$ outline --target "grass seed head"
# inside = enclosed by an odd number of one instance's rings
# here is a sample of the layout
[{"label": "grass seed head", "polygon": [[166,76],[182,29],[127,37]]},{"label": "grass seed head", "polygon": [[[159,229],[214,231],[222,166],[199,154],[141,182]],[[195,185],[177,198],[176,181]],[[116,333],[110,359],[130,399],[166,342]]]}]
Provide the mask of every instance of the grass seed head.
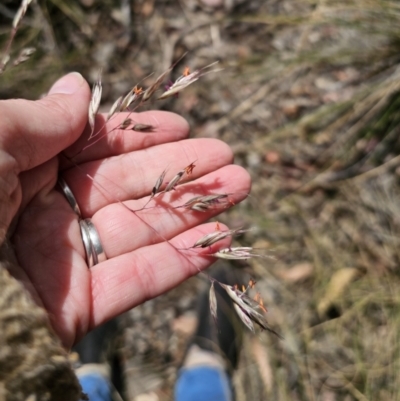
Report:
[{"label": "grass seed head", "polygon": [[138,102],[142,97],[143,96],[143,92],[142,88],[138,88],[137,86],[134,86],[123,99],[120,106],[120,111],[124,111],[130,107],[134,102]]},{"label": "grass seed head", "polygon": [[219,62],[215,62],[201,69],[195,70],[192,74],[188,68],[184,70],[183,74],[157,99],[161,100],[175,95],[190,85],[195,82],[202,76],[208,73],[216,71],[218,70],[214,70],[205,72],[205,70]]},{"label": "grass seed head", "polygon": [[213,281],[210,288],[209,297],[209,302],[211,315],[213,316],[215,322],[217,319],[217,300],[215,290],[214,283]]},{"label": "grass seed head", "polygon": [[235,247],[231,248],[226,248],[219,250],[213,254],[211,255],[220,259],[233,260],[245,260],[249,259],[254,256],[256,255],[251,252],[252,251],[252,247]]},{"label": "grass seed head", "polygon": [[206,203],[201,202],[197,202],[192,204],[186,208],[194,211],[203,212],[207,212],[209,209],[209,205]]},{"label": "grass seed head", "polygon": [[32,0],[23,0],[17,12],[14,17],[12,25],[12,26],[15,30],[19,25],[23,18]]},{"label": "grass seed head", "polygon": [[128,128],[132,123],[132,119],[131,118],[127,118],[120,124],[119,129],[124,130]]},{"label": "grass seed head", "polygon": [[249,259],[253,257],[274,259],[274,256],[265,255],[253,252],[253,247],[230,247],[228,248],[221,249],[211,255],[215,257],[220,259],[233,260],[245,260]]},{"label": "grass seed head", "polygon": [[117,112],[118,112],[122,109],[120,109],[123,99],[123,98],[121,95],[113,104],[110,109],[107,116],[107,121]]},{"label": "grass seed head", "polygon": [[90,140],[93,136],[94,129],[95,123],[95,118],[98,111],[100,105],[102,92],[102,87],[101,80],[100,77],[96,83],[95,81],[95,83],[92,90],[92,95],[91,100],[89,105],[88,118],[91,129],[91,133],[89,138]]},{"label": "grass seed head", "polygon": [[142,98],[144,102],[151,98],[151,97],[155,92],[161,85],[164,80],[172,70],[172,67],[170,67],[170,68],[161,74],[156,80],[144,93]]},{"label": "grass seed head", "polygon": [[132,129],[133,131],[142,132],[153,132],[154,128],[152,125],[146,124],[142,124],[138,123],[138,124],[133,125]]},{"label": "grass seed head", "polygon": [[255,330],[254,325],[251,319],[250,318],[240,306],[235,303],[233,305],[236,312],[239,317],[246,326],[254,333],[255,333]]},{"label": "grass seed head", "polygon": [[211,233],[205,235],[197,241],[196,242],[192,247],[193,248],[200,247],[205,248],[221,240],[234,235],[248,231],[249,230],[243,230],[240,228],[236,229],[233,229],[225,231],[218,231]]},{"label": "grass seed head", "polygon": [[0,73],[2,73],[6,67],[9,62],[10,58],[10,56],[9,54],[5,54],[2,58],[0,62]]},{"label": "grass seed head", "polygon": [[219,205],[226,205],[219,200],[226,198],[229,195],[221,194],[216,194],[214,195],[197,196],[192,198],[180,207],[183,207],[187,209],[196,211],[205,212],[209,210],[214,208]]},{"label": "grass seed head", "polygon": [[151,194],[151,198],[153,198],[159,190],[164,180],[166,174],[166,170],[164,170],[160,176],[158,178],[156,182],[156,183],[152,189]]},{"label": "grass seed head", "polygon": [[269,326],[265,316],[265,308],[262,304],[261,313],[256,310],[260,308],[260,304],[249,297],[238,289],[228,285],[221,283],[219,283],[236,305],[237,304],[240,308],[240,313],[236,307],[236,311],[238,312],[240,318],[242,318],[241,313],[244,313],[250,319],[264,330],[269,331],[281,338],[283,337]]},{"label": "grass seed head", "polygon": [[182,178],[185,172],[185,170],[182,170],[176,174],[168,184],[164,191],[164,192],[168,192],[175,188],[178,184]]},{"label": "grass seed head", "polygon": [[30,47],[22,49],[17,57],[13,62],[13,66],[16,66],[28,60],[32,54],[36,51],[36,48],[32,47]]}]

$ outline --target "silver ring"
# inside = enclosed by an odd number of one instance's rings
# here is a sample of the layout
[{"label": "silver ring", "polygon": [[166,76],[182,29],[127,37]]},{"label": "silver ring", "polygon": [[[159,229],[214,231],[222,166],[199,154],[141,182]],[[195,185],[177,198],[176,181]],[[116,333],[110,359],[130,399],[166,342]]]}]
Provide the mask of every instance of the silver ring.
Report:
[{"label": "silver ring", "polygon": [[75,213],[80,217],[81,217],[81,212],[78,204],[71,190],[64,179],[60,176],[58,179],[58,184],[66,198]]},{"label": "silver ring", "polygon": [[102,245],[100,239],[99,235],[94,225],[90,219],[85,219],[79,221],[81,233],[86,255],[88,266],[90,268],[95,265],[104,261],[108,259],[107,258]]}]

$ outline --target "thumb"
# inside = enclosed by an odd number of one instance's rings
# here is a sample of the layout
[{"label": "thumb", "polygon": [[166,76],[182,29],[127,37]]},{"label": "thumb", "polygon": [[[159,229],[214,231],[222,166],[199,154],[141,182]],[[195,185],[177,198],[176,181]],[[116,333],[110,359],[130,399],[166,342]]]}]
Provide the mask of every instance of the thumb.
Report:
[{"label": "thumb", "polygon": [[90,98],[90,89],[87,83],[79,73],[70,73],[57,81],[50,90],[47,96],[37,101],[31,101],[19,99],[0,101],[0,148],[13,157],[17,162],[19,171],[28,170],[49,160],[75,141],[81,134],[86,125]]}]

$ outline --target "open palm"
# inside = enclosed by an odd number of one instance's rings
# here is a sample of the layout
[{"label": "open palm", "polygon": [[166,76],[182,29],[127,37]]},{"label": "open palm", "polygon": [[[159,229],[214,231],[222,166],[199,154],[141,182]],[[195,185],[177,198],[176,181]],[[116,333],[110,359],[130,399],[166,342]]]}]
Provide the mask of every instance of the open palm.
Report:
[{"label": "open palm", "polygon": [[[150,133],[113,130],[126,116],[118,116],[107,125],[99,135],[108,134],[94,145],[79,153],[88,144],[85,130],[90,91],[85,81],[75,74],[70,74],[56,84],[46,98],[36,102],[19,100],[0,102],[0,114],[5,117],[0,123],[0,176],[5,190],[0,197],[0,221],[5,233],[13,221],[17,222],[12,237],[19,266],[11,273],[23,282],[33,295],[47,310],[54,328],[66,346],[70,346],[91,329],[116,315],[166,291],[211,264],[210,249],[188,250],[199,237],[216,229],[214,224],[199,225],[222,210],[216,209],[205,213],[176,208],[194,196],[215,193],[230,193],[231,202],[236,203],[245,197],[249,190],[250,180],[245,170],[232,164],[232,153],[226,144],[213,139],[187,139],[188,125],[180,116],[164,112],[146,112],[129,116],[139,123],[152,124],[156,129]],[[107,257],[106,261],[88,268],[77,216],[73,211],[62,193],[54,188],[59,174],[63,176],[76,198],[84,218],[91,218],[98,232]],[[153,186],[163,171],[167,169],[165,181],[169,180],[180,170],[192,162],[196,165],[189,179],[175,190],[157,197],[149,202],[145,210],[134,212],[146,204]],[[102,129],[103,123],[99,117],[97,129]],[[226,246],[222,240],[216,247]]]}]

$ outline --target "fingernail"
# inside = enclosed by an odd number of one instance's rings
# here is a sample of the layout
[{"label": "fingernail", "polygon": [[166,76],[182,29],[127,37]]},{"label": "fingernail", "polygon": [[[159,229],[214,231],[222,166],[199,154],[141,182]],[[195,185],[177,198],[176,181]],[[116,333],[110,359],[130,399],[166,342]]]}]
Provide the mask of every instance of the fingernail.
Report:
[{"label": "fingernail", "polygon": [[84,79],[80,73],[76,72],[72,72],[56,81],[53,85],[48,93],[49,95],[54,94],[72,94],[77,92],[82,85],[84,81]]}]

